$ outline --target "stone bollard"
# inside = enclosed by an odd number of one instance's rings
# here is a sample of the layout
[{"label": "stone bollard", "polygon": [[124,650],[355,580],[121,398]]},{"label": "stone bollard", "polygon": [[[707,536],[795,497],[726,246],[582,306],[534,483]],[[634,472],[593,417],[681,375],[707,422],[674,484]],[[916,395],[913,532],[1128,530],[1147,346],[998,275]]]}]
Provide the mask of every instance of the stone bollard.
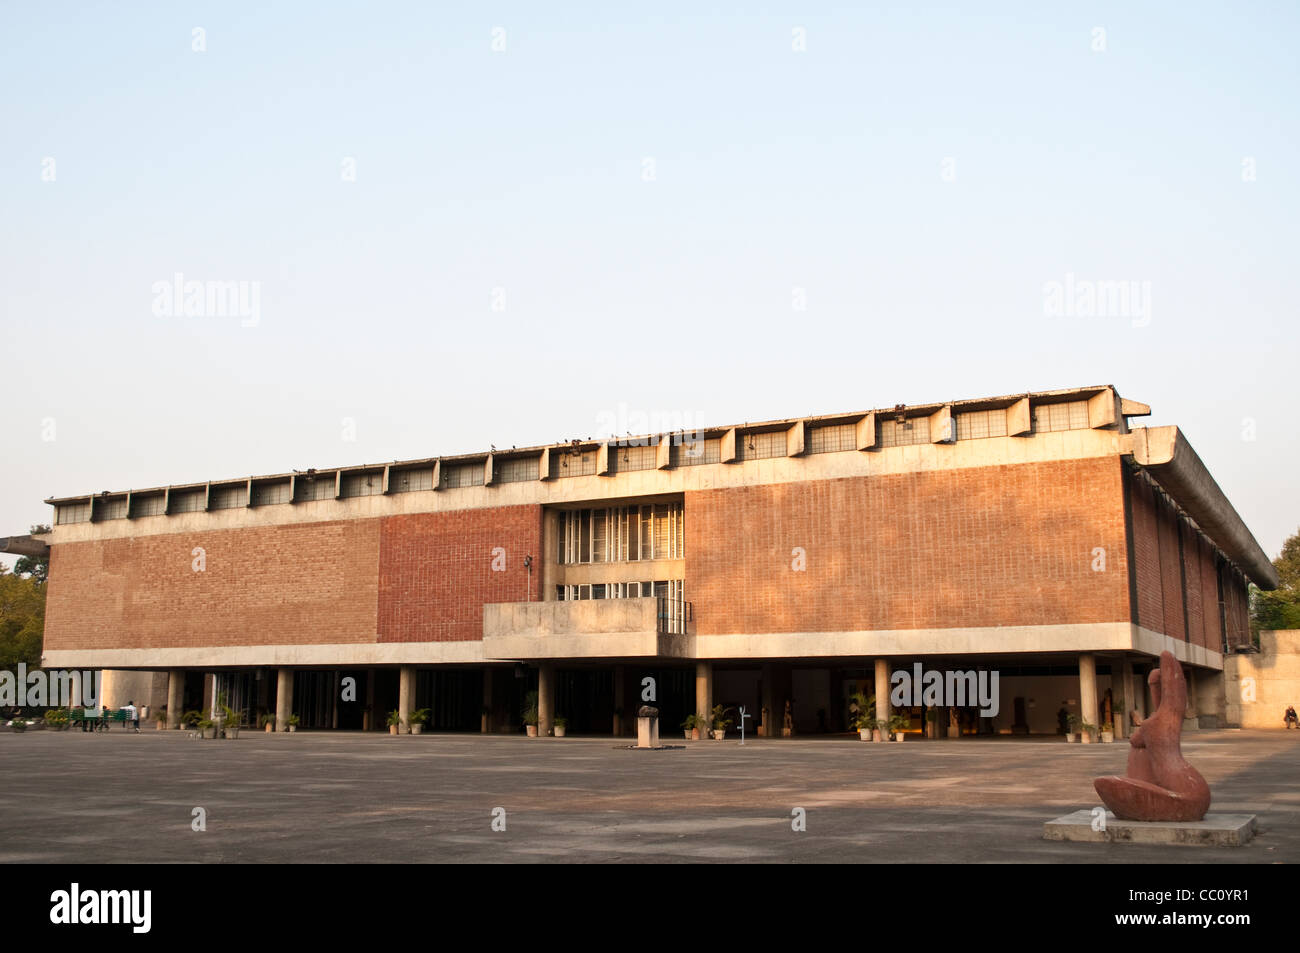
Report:
[{"label": "stone bollard", "polygon": [[658,709],[650,706],[642,706],[638,711],[638,748],[659,748]]}]

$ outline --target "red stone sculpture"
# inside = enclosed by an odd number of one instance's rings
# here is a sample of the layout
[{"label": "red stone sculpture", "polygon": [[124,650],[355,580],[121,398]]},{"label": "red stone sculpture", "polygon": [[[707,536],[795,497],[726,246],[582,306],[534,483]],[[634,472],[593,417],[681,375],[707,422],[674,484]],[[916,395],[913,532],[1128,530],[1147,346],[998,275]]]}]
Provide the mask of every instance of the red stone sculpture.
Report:
[{"label": "red stone sculpture", "polygon": [[1180,736],[1187,705],[1187,686],[1181,665],[1171,652],[1161,653],[1159,669],[1152,671],[1148,680],[1155,709],[1155,713],[1141,723],[1133,732],[1125,777],[1112,776],[1095,779],[1094,785],[1103,802],[1118,818],[1139,821],[1197,821],[1203,819],[1211,802],[1209,786],[1201,774],[1182,758]]}]

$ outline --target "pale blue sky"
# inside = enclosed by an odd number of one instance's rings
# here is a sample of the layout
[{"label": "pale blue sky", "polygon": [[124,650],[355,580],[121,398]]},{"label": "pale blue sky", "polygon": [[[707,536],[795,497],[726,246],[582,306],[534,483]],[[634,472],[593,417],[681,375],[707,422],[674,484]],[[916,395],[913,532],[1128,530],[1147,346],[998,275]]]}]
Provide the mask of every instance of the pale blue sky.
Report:
[{"label": "pale blue sky", "polygon": [[[1104,383],[1154,407],[1153,424],[1180,424],[1271,557],[1300,523],[1295,407],[1300,58],[1294,54],[1300,17],[1293,4],[990,5],[978,16],[953,5],[697,4],[432,5],[428,4],[6,4],[0,5],[0,299],[8,412],[0,417],[0,536],[51,518],[44,497],[595,436],[600,414],[628,408],[724,423]],[[260,318],[155,316],[152,286],[179,272],[188,279],[260,281]],[[1075,280],[1150,282],[1148,318],[1045,316],[1043,285]],[[343,440],[342,418],[356,419],[356,441]],[[206,52],[192,50],[194,27],[205,30]],[[792,50],[794,29],[805,30],[806,52]]]}]

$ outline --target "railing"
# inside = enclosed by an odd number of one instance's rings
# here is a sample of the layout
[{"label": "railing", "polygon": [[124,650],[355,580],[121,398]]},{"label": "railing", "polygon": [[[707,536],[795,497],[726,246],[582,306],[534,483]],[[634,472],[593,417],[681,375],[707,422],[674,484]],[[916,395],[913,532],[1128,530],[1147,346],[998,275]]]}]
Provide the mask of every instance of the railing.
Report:
[{"label": "railing", "polygon": [[659,596],[657,608],[657,626],[659,634],[687,634],[690,625],[693,621],[693,606],[691,602],[680,599],[674,599],[664,596]]}]

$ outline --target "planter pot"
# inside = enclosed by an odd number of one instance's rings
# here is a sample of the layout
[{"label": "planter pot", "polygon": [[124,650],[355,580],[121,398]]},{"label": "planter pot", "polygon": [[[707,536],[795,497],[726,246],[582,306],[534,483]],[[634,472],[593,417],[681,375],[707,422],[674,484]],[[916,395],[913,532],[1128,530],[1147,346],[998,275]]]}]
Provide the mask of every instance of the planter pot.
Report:
[{"label": "planter pot", "polygon": [[701,738],[700,729],[697,727],[690,730],[687,737],[691,740],[700,740]]},{"label": "planter pot", "polygon": [[166,722],[162,721],[156,721],[156,730],[160,731],[162,730],[166,730]]},{"label": "planter pot", "polygon": [[872,731],[869,729],[859,729],[859,736],[861,741],[867,742],[872,740]]},{"label": "planter pot", "polygon": [[421,734],[423,729],[423,724],[411,724],[411,733],[415,735]]},{"label": "planter pot", "polygon": [[286,727],[288,727],[288,732],[292,733],[296,732],[298,726],[294,725],[290,725]]},{"label": "planter pot", "polygon": [[565,737],[566,731],[566,727],[555,726],[553,729],[554,737],[560,738]]},{"label": "planter pot", "polygon": [[721,741],[725,739],[726,733],[726,729],[714,729],[712,733],[714,740]]},{"label": "planter pot", "polygon": [[1093,742],[1093,739],[1091,733],[1085,733],[1080,733],[1080,742],[1084,744],[1089,744]]},{"label": "planter pot", "polygon": [[874,729],[872,732],[872,741],[875,742],[880,743],[884,741],[884,738],[881,731],[878,729]]},{"label": "planter pot", "polygon": [[1114,739],[1113,732],[1109,732],[1103,731],[1101,734],[1101,739],[1102,743],[1113,743]]},{"label": "planter pot", "polygon": [[537,737],[538,729],[536,725],[527,725],[526,728],[527,737],[533,738]]},{"label": "planter pot", "polygon": [[390,735],[394,736],[398,735],[399,731],[399,725],[391,725],[387,727],[389,727]]},{"label": "planter pot", "polygon": [[948,739],[961,738],[961,728],[949,726],[947,730],[947,735]]},{"label": "planter pot", "polygon": [[239,730],[238,728],[225,728],[223,731],[225,738],[229,740],[237,739]]},{"label": "planter pot", "polygon": [[900,743],[904,741],[907,735],[903,732],[899,731],[894,733],[894,740],[896,743]]},{"label": "planter pot", "polygon": [[1074,743],[1078,740],[1078,736],[1074,733],[1068,733],[1064,736],[1067,743]]},{"label": "planter pot", "polygon": [[274,722],[268,722],[264,727],[265,732],[269,733],[273,732],[274,728]]},{"label": "planter pot", "polygon": [[684,730],[684,740],[697,740],[693,737],[696,734],[693,730]]},{"label": "planter pot", "polygon": [[202,729],[202,737],[206,740],[213,740],[216,736],[216,729],[212,727]]}]

